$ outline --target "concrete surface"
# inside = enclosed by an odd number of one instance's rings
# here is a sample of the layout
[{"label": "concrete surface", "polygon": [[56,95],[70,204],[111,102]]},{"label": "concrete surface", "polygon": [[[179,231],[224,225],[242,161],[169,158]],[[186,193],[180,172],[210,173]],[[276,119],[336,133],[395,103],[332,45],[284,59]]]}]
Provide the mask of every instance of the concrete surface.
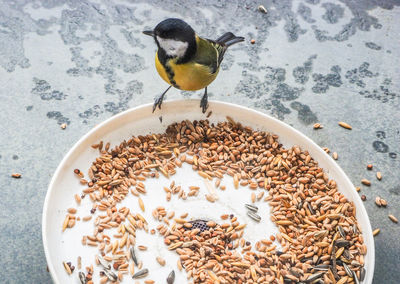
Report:
[{"label": "concrete surface", "polygon": [[[339,153],[338,161],[357,187],[363,177],[372,180],[371,188],[363,186],[360,193],[367,196],[366,206],[373,228],[381,227],[381,233],[376,238],[376,267],[374,283],[398,283],[400,278],[399,265],[400,245],[398,241],[400,225],[392,223],[386,216],[390,213],[400,218],[400,94],[399,1],[390,0],[364,1],[325,1],[321,0],[293,1],[282,0],[253,2],[249,1],[91,1],[72,0],[14,1],[0,0],[0,186],[2,195],[0,201],[0,278],[2,283],[51,283],[41,242],[41,214],[48,183],[62,157],[78,139],[96,124],[117,113],[140,104],[152,102],[154,96],[163,91],[166,85],[157,75],[154,66],[155,45],[150,38],[141,34],[142,30],[153,27],[165,17],[180,17],[190,23],[200,35],[215,38],[228,30],[246,37],[246,42],[235,46],[228,51],[218,78],[209,88],[211,99],[237,103],[265,112],[292,125],[316,141],[320,145]],[[201,92],[191,93],[173,90],[168,93],[168,100],[183,97],[200,97]],[[378,194],[389,202],[388,208],[377,208],[373,201]],[[337,121],[345,121],[353,126],[352,132],[337,126]],[[311,126],[316,122],[322,123],[324,128],[315,132]],[[269,10],[265,15],[256,9],[261,3]],[[22,172],[21,180],[9,177],[12,172]],[[382,171],[383,181],[376,180],[374,173]],[[375,165],[373,171],[365,170],[368,163]],[[59,128],[64,122],[68,125],[64,131]],[[250,39],[255,39],[255,45],[250,44]]]}]

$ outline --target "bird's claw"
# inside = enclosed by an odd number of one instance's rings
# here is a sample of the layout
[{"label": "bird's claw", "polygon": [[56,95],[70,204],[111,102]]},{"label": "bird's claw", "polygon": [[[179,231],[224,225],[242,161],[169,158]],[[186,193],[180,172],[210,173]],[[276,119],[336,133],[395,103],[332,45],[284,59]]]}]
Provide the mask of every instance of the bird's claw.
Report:
[{"label": "bird's claw", "polygon": [[208,100],[206,96],[204,99],[204,96],[201,100],[200,106],[202,109],[202,113],[205,113],[207,111],[208,105]]},{"label": "bird's claw", "polygon": [[157,96],[153,105],[153,109],[152,112],[154,113],[157,107],[160,109],[161,109],[161,107],[163,100],[163,96],[159,96],[158,98]]},{"label": "bird's claw", "polygon": [[155,109],[156,111],[157,105],[160,110],[161,108],[161,107],[163,100],[165,96],[165,95],[172,86],[169,86],[161,95],[156,97],[155,100],[153,107],[152,113],[153,112],[154,113]]}]

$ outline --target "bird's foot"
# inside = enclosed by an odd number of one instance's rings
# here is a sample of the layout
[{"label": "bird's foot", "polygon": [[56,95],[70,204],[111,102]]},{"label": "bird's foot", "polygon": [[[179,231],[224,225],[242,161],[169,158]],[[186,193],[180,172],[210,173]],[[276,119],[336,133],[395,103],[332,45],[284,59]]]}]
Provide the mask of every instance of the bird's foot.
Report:
[{"label": "bird's foot", "polygon": [[152,113],[153,111],[153,114],[157,107],[160,109],[161,109],[161,107],[164,97],[165,96],[161,95],[155,98],[155,100],[154,105],[153,103],[153,108]]},{"label": "bird's foot", "polygon": [[201,100],[200,107],[202,108],[202,112],[205,113],[208,107],[208,98],[207,89],[206,87],[205,92]]},{"label": "bird's foot", "polygon": [[170,85],[161,95],[156,97],[155,100],[154,105],[153,103],[153,108],[152,112],[154,113],[154,112],[158,106],[159,109],[161,109],[161,106],[166,93],[167,93],[167,92],[171,87]]}]

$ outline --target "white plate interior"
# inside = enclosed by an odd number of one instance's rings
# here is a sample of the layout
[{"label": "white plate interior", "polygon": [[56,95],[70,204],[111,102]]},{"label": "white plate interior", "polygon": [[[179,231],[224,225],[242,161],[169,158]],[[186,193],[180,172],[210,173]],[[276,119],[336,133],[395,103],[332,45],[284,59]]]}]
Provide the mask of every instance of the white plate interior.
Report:
[{"label": "white plate interior", "polygon": [[[201,113],[198,100],[178,100],[164,103],[162,109],[152,115],[151,109],[152,105],[147,105],[128,110],[115,116],[100,124],[79,140],[63,159],[56,171],[49,186],[43,210],[43,241],[49,269],[55,283],[79,283],[76,270],[72,276],[67,275],[62,265],[62,261],[70,261],[76,266],[77,257],[82,256],[82,266],[94,264],[94,256],[99,249],[81,245],[82,234],[91,235],[93,231],[93,222],[78,222],[73,229],[68,229],[62,234],[61,226],[66,214],[66,209],[71,207],[78,208],[77,216],[83,217],[89,214],[92,204],[88,196],[82,200],[82,205],[77,207],[73,195],[83,189],[73,172],[76,167],[86,173],[92,162],[98,155],[98,151],[89,147],[101,140],[111,143],[111,147],[118,145],[125,139],[139,135],[164,132],[169,124],[187,119],[192,120],[206,119],[205,115]],[[250,190],[246,188],[234,189],[231,177],[225,176],[222,182],[228,188],[224,191],[217,190],[219,199],[215,204],[205,201],[204,194],[208,193],[203,179],[186,164],[175,175],[168,180],[162,176],[158,179],[149,179],[145,182],[148,193],[142,197],[146,207],[145,214],[140,211],[136,197],[130,195],[120,204],[142,214],[148,220],[155,222],[150,212],[160,204],[176,212],[176,216],[188,211],[193,217],[219,220],[220,215],[227,213],[235,213],[241,223],[248,223],[244,237],[253,243],[262,235],[266,237],[277,232],[277,228],[270,220],[266,213],[270,207],[264,202],[258,202],[264,225],[251,226],[254,222],[246,216],[243,205],[250,202]],[[368,249],[365,259],[366,276],[363,283],[372,283],[374,264],[374,245],[370,223],[365,209],[351,182],[335,161],[318,146],[308,138],[293,128],[282,122],[259,112],[232,104],[217,102],[209,102],[213,115],[208,119],[212,122],[225,121],[227,115],[244,125],[278,134],[280,142],[287,147],[297,145],[309,151],[311,155],[337,184],[339,189],[347,198],[355,203],[357,210],[357,219],[361,226],[365,243]],[[151,236],[138,230],[137,244],[148,245],[149,251],[139,252],[141,260],[150,271],[149,279],[165,283],[165,278],[173,268],[177,274],[176,283],[186,283],[185,274],[177,272],[176,265],[178,258],[175,253],[167,250],[161,237],[156,234]],[[162,186],[169,186],[172,180],[184,188],[194,185],[201,186],[199,197],[183,201],[174,197],[167,204]],[[154,260],[158,254],[167,260],[167,265],[163,268]],[[131,278],[125,276],[124,284],[131,282]],[[162,116],[161,124],[158,116]],[[98,271],[94,276],[96,281]]]}]

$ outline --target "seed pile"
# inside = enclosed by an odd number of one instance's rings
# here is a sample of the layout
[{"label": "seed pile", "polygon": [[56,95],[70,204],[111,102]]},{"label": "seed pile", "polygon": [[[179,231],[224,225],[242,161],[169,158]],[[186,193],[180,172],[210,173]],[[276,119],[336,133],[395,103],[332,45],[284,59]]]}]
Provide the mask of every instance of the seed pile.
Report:
[{"label": "seed pile", "polygon": [[[145,269],[145,264],[132,258],[130,251],[141,240],[136,240],[136,230],[149,231],[149,223],[140,215],[125,207],[117,208],[119,202],[130,193],[137,197],[142,211],[146,210],[139,196],[146,194],[145,179],[159,177],[160,173],[168,178],[174,175],[177,168],[186,162],[205,179],[218,181],[228,174],[233,178],[233,187],[246,186],[253,192],[252,201],[268,202],[271,208],[270,218],[278,226],[279,232],[275,237],[281,246],[279,250],[271,240],[260,240],[253,246],[242,237],[246,224],[240,224],[232,215],[229,223],[219,223],[206,220],[202,222],[186,220],[187,216],[173,219],[174,214],[160,207],[153,211],[154,218],[165,223],[158,226],[157,230],[170,250],[175,250],[179,255],[178,269],[186,269],[188,281],[195,283],[289,283],[323,281],[327,283],[341,283],[362,281],[365,274],[364,266],[364,256],[367,252],[355,214],[355,206],[338,191],[336,183],[328,177],[308,153],[296,146],[286,149],[278,141],[277,135],[251,129],[228,118],[228,122],[222,122],[215,125],[206,120],[176,123],[169,126],[165,133],[134,137],[112,149],[108,143],[103,147],[103,142],[92,146],[100,150],[100,156],[93,163],[88,172],[90,181],[86,181],[79,170],[75,172],[86,186],[81,196],[75,196],[77,204],[88,195],[93,202],[92,214],[99,210],[99,215],[94,218],[94,235],[82,237],[82,244],[97,246],[103,259],[113,268],[104,268],[102,281],[120,281],[128,271],[134,276]],[[177,192],[182,199],[197,195],[198,188],[191,187],[188,194],[174,185],[164,188],[168,200]],[[111,238],[106,232],[116,227],[119,233]],[[257,188],[268,192],[264,194],[254,195]],[[69,228],[70,213],[64,229]],[[215,201],[215,194],[209,194],[211,201]],[[253,215],[267,215],[268,212],[259,212]],[[88,267],[88,274],[93,274],[93,268]],[[89,283],[86,278],[82,283]],[[154,283],[148,279],[146,283]]]}]

